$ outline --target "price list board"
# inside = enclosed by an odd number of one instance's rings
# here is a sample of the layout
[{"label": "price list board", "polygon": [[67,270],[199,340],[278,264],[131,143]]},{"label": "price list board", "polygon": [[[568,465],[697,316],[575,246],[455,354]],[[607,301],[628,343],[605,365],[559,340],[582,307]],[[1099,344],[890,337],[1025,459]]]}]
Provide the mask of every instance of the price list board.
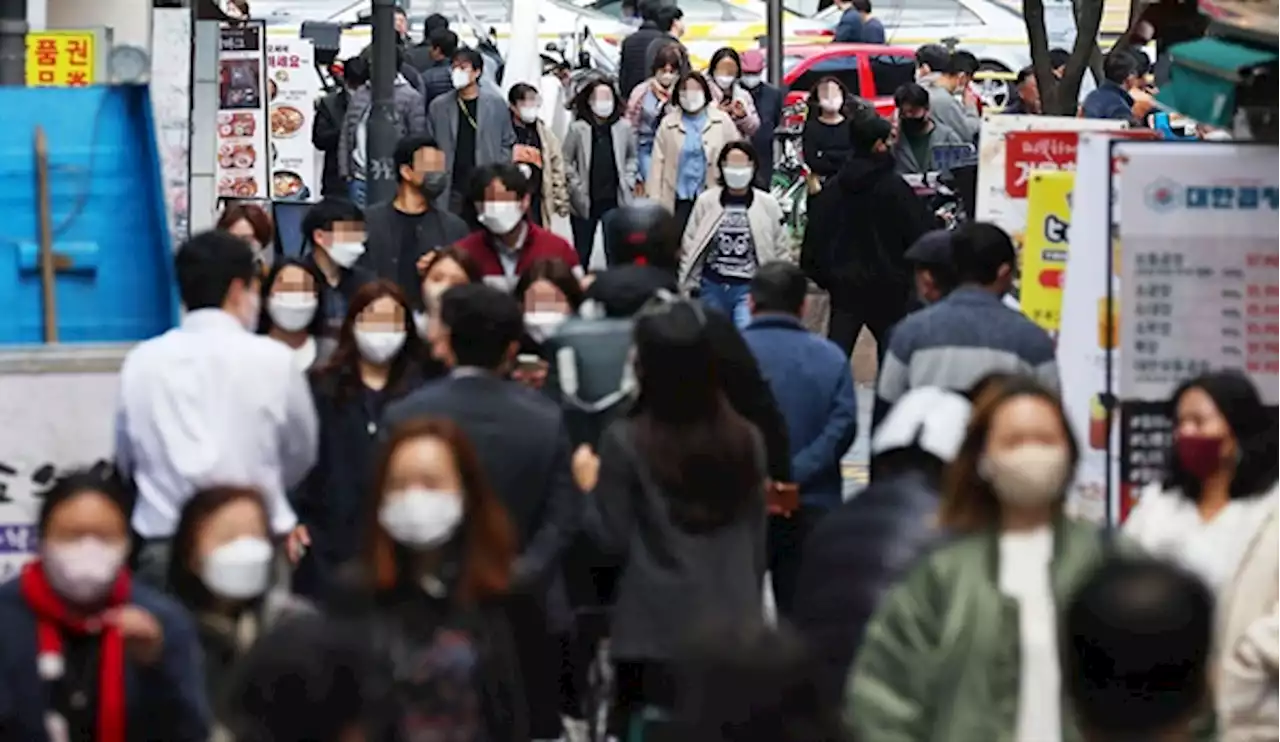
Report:
[{"label": "price list board", "polygon": [[1280,257],[1277,244],[1277,150],[1259,145],[1125,142],[1113,145],[1113,157],[1124,169],[1119,204],[1124,217],[1120,222],[1121,254],[1119,309],[1121,354],[1118,395],[1123,400],[1166,401],[1180,382],[1210,370],[1237,370],[1249,376],[1268,405],[1276,405],[1280,380]]}]

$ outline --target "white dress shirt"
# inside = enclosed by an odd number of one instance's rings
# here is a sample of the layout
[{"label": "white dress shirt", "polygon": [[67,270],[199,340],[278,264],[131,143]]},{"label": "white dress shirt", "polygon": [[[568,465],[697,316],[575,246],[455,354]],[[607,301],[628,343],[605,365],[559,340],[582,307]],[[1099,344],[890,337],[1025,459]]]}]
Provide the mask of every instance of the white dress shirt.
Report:
[{"label": "white dress shirt", "polygon": [[235,317],[219,309],[203,309],[187,313],[180,327],[138,345],[127,355],[121,370],[121,389],[116,432],[116,464],[134,480],[139,494],[131,525],[143,539],[171,538],[185,502],[198,490],[217,486],[250,487],[262,492],[270,510],[273,531],[283,535],[296,525],[297,519],[286,497],[286,490],[301,481],[317,459],[318,421],[305,375],[296,367],[292,350],[277,341],[249,333]]}]

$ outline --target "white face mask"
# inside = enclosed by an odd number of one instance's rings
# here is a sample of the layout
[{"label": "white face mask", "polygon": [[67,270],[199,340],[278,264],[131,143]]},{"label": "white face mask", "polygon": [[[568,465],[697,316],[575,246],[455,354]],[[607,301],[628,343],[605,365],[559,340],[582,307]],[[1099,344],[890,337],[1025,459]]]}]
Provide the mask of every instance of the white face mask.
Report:
[{"label": "white face mask", "polygon": [[754,175],[754,168],[750,167],[731,167],[727,166],[722,169],[722,173],[726,186],[731,189],[743,189],[748,187]]},{"label": "white face mask", "polygon": [[727,92],[731,89],[736,79],[734,76],[722,75],[713,76],[715,83],[723,90]]},{"label": "white face mask", "polygon": [[246,600],[257,597],[265,592],[270,582],[272,560],[274,551],[270,543],[264,539],[253,537],[241,537],[216,548],[206,556],[201,567],[201,578],[206,587],[217,597],[232,600]]},{"label": "white face mask", "polygon": [[327,250],[331,259],[341,268],[348,269],[353,266],[366,251],[364,244],[360,242],[334,242]]},{"label": "white face mask", "polygon": [[518,113],[519,117],[524,123],[529,124],[535,122],[538,118],[540,108],[535,105],[531,106],[522,106],[518,108]]},{"label": "white face mask", "polygon": [[1025,444],[1019,447],[991,455],[986,455],[979,463],[978,474],[990,484],[995,494],[1002,504],[1024,507],[1042,506],[1055,502],[1062,496],[1071,475],[1067,450],[1060,446],[1037,444]]},{"label": "white face mask", "polygon": [[402,330],[389,331],[385,330],[380,331],[364,330],[357,328],[354,333],[357,347],[362,357],[371,364],[382,365],[388,363],[402,348],[406,339],[406,332]]},{"label": "white face mask", "polygon": [[47,543],[41,548],[43,570],[51,588],[61,597],[72,604],[86,606],[104,599],[108,594],[125,562],[128,552],[127,547],[115,545],[94,537],[85,537],[69,543]]},{"label": "white face mask", "polygon": [[535,342],[541,343],[553,335],[555,331],[568,318],[563,313],[552,311],[536,311],[525,313],[524,318],[526,331]]},{"label": "white face mask", "polygon": [[654,76],[659,85],[665,88],[670,88],[678,78],[677,74],[673,72],[661,72]]},{"label": "white face mask", "polygon": [[388,494],[379,510],[379,522],[393,540],[404,546],[415,549],[428,549],[445,543],[453,534],[462,520],[463,514],[462,498],[460,494],[422,488],[411,488],[403,491]]},{"label": "white face mask", "polygon": [[842,97],[822,97],[819,102],[820,107],[824,112],[831,113],[836,113],[840,111],[844,102]]},{"label": "white face mask", "polygon": [[596,99],[592,100],[591,104],[591,108],[594,115],[602,119],[607,119],[615,112],[615,101],[611,98],[606,100]]},{"label": "white face mask", "polygon": [[700,111],[705,107],[706,101],[704,93],[700,91],[685,91],[680,94],[680,103],[682,108],[689,113],[696,113]]},{"label": "white face mask", "polygon": [[451,82],[455,90],[460,90],[467,87],[471,84],[471,77],[468,70],[461,68],[453,68],[451,71]]},{"label": "white face mask", "polygon": [[744,74],[741,78],[742,85],[749,89],[753,89],[759,86],[762,81],[762,75]]},{"label": "white face mask", "polygon": [[502,235],[510,233],[520,222],[524,215],[523,207],[519,201],[491,201],[484,203],[478,218],[481,224],[494,234]]},{"label": "white face mask", "polygon": [[306,328],[314,318],[318,305],[318,301],[314,294],[299,292],[281,292],[271,296],[268,301],[268,312],[273,323],[281,329],[287,332],[295,332]]}]

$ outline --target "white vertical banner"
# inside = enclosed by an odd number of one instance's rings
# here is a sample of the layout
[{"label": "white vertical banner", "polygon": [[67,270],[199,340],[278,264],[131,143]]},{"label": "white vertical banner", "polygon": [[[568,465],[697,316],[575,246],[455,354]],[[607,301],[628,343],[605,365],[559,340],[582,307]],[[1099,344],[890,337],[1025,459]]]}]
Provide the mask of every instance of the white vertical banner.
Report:
[{"label": "white vertical banner", "polygon": [[510,34],[504,59],[504,67],[502,89],[504,96],[511,87],[518,83],[525,83],[538,88],[541,81],[542,74],[539,44],[540,0],[522,0],[511,3]]},{"label": "white vertical banner", "polygon": [[187,238],[190,232],[190,212],[191,70],[192,24],[190,8],[156,8],[152,15],[152,59],[150,80],[151,96],[172,247],[176,250]]}]

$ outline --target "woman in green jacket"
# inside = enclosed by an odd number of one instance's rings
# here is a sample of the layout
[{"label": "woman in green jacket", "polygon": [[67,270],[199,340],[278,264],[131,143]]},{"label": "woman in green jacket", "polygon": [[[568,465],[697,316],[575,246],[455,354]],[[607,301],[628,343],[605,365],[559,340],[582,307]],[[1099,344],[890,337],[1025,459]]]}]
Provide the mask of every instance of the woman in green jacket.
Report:
[{"label": "woman in green jacket", "polygon": [[1078,449],[1057,397],[1031,379],[1017,378],[984,392],[976,401],[963,445],[948,472],[938,524],[956,538],[922,559],[883,600],[868,627],[847,684],[844,725],[862,742],[1073,742],[1080,739],[1062,694],[1056,629],[1067,601],[1105,554],[1101,530],[1063,517],[1062,503],[1078,459]]}]

